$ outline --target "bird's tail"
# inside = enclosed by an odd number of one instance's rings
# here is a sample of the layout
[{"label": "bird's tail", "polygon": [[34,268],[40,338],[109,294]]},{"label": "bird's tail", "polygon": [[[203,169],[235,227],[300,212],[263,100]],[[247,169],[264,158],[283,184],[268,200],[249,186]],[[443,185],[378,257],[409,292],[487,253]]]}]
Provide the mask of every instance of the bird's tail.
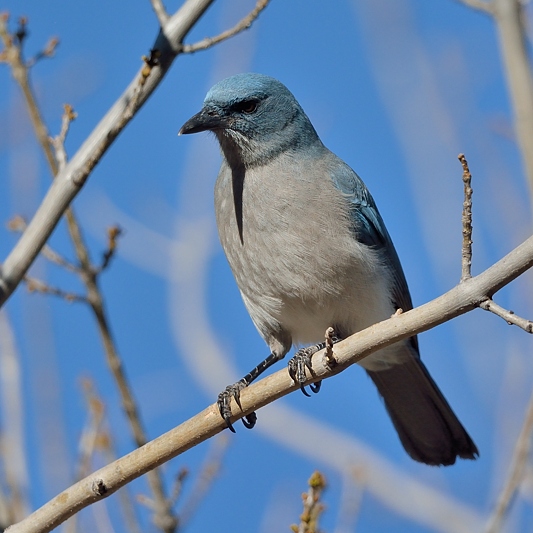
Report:
[{"label": "bird's tail", "polygon": [[[381,371],[367,371],[384,400],[388,412],[406,451],[415,460],[430,465],[453,465],[457,457],[474,460],[479,454],[476,446],[456,416],[419,357],[411,355],[407,358],[403,357],[403,362]],[[402,344],[397,349],[412,350],[408,344]]]}]

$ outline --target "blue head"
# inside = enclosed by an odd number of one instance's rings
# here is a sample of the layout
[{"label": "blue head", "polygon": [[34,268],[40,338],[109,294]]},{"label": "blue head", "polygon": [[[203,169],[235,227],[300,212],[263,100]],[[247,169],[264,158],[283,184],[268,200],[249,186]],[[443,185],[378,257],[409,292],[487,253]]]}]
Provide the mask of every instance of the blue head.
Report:
[{"label": "blue head", "polygon": [[194,133],[209,130],[216,134],[226,158],[230,164],[249,166],[265,163],[284,151],[304,149],[319,141],[315,130],[294,96],[284,85],[275,79],[261,74],[247,73],[236,75],[223,80],[212,87],[206,96],[202,110],[183,125],[179,134]]}]

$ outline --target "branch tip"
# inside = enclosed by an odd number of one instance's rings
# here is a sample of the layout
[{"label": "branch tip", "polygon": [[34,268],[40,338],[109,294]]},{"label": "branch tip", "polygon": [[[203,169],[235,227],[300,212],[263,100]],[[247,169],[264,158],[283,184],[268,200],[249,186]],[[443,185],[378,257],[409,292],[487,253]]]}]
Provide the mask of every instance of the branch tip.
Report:
[{"label": "branch tip", "polygon": [[270,0],[258,0],[253,10],[236,24],[233,28],[229,29],[214,37],[209,37],[190,45],[182,45],[181,52],[186,53],[192,53],[198,51],[207,49],[241,32],[249,28],[259,15],[266,7]]},{"label": "branch tip", "polygon": [[479,307],[487,311],[490,311],[506,321],[510,325],[516,325],[528,333],[533,334],[533,321],[518,316],[514,311],[505,309],[497,304],[492,299],[488,298],[479,304]]},{"label": "branch tip", "polygon": [[462,153],[457,156],[463,168],[462,178],[464,185],[464,198],[462,216],[462,233],[463,237],[462,244],[462,267],[461,282],[463,282],[471,277],[472,249],[472,198],[473,190],[471,186],[471,181],[472,177],[469,168],[465,155]]},{"label": "branch tip", "polygon": [[459,0],[459,2],[466,6],[471,8],[491,15],[495,15],[495,9],[493,0],[488,1],[486,0]]},{"label": "branch tip", "polygon": [[164,6],[163,2],[160,0],[151,0],[151,4],[160,25],[163,30],[170,17]]}]

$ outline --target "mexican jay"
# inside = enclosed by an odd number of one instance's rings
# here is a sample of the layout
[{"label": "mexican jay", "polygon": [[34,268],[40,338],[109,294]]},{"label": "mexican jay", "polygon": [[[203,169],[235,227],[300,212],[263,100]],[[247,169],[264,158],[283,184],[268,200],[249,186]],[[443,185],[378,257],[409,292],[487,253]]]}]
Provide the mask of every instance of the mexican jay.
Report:
[{"label": "mexican jay", "polygon": [[[207,94],[201,111],[183,125],[180,135],[209,130],[216,135],[221,148],[222,162],[215,189],[215,211],[220,240],[251,318],[271,350],[270,356],[236,384],[229,386],[219,397],[219,409],[231,430],[231,398],[239,399],[239,392],[268,367],[285,356],[292,346],[320,343],[329,327],[333,327],[336,338],[341,339],[390,317],[399,309],[407,312],[413,306],[401,265],[390,237],[370,192],[352,169],[323,145],[310,121],[291,92],[280,81],[264,75],[247,73],[234,76],[217,83]],[[474,459],[478,454],[477,448],[450,407],[420,359],[417,338],[413,337],[376,352],[359,363],[375,383],[405,449],[413,459],[431,465],[452,465],[457,458]],[[301,385],[306,380],[305,369],[311,369],[311,356],[322,344],[314,348],[300,350],[289,364],[291,375]],[[256,422],[254,414],[242,420],[249,428]]]}]

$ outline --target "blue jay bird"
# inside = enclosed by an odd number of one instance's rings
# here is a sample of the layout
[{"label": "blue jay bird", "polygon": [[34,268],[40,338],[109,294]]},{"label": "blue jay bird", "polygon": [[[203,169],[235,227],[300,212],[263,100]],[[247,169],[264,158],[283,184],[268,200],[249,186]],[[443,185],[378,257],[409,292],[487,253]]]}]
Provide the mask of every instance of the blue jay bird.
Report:
[{"label": "blue jay bird", "polygon": [[[239,392],[271,365],[283,358],[293,345],[308,345],[320,342],[330,326],[339,340],[389,317],[399,309],[407,311],[412,308],[411,298],[400,262],[390,237],[373,199],[364,183],[352,169],[323,145],[310,121],[291,92],[280,81],[264,75],[248,73],[227,78],[212,87],[205,98],[202,110],[183,125],[180,135],[210,130],[216,135],[221,148],[222,163],[215,187],[215,211],[220,240],[251,318],[271,350],[271,354],[240,381],[227,387],[219,396],[217,406],[231,431],[231,397],[239,403]],[[374,353],[360,362],[377,387],[404,447],[413,459],[429,465],[452,465],[457,458],[475,459],[478,454],[476,446],[457,418],[420,359],[417,336]],[[306,368],[312,371],[311,357],[322,345],[299,350],[289,363],[289,373],[305,394]],[[253,427],[257,418],[253,414],[242,420],[246,427]],[[315,383],[310,390],[318,392],[320,384]]]}]

